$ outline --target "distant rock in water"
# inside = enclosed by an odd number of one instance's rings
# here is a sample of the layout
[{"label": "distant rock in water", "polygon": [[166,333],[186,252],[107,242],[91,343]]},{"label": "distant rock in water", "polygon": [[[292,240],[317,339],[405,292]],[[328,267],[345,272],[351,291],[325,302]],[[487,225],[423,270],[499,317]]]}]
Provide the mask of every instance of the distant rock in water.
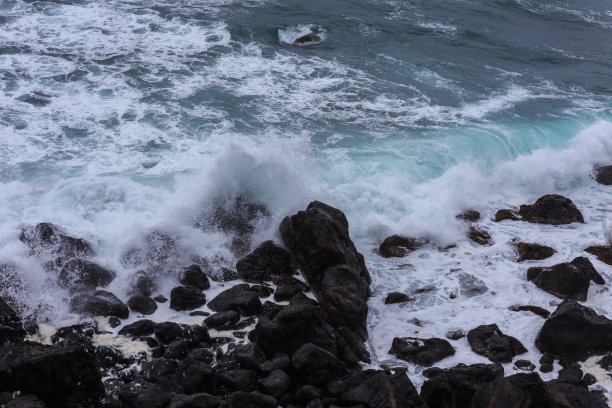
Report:
[{"label": "distant rock in water", "polygon": [[321,37],[315,34],[310,33],[299,37],[294,40],[294,44],[299,45],[305,45],[310,44],[317,43],[321,41]]},{"label": "distant rock in water", "polygon": [[388,352],[403,360],[413,363],[425,366],[430,366],[439,361],[447,357],[454,355],[455,351],[448,341],[440,338],[423,339],[410,337],[398,338],[393,339],[392,347]]},{"label": "distant rock in water", "polygon": [[586,247],[585,251],[592,254],[596,256],[598,260],[612,266],[612,246],[591,246],[587,248]]},{"label": "distant rock in water", "polygon": [[455,216],[458,220],[459,219],[470,222],[474,222],[479,220],[481,215],[478,211],[472,210],[467,210]]},{"label": "distant rock in water", "polygon": [[496,324],[482,325],[469,331],[467,335],[468,341],[470,346],[475,353],[484,356],[495,363],[507,363],[511,361],[514,356],[527,352],[527,350],[516,338],[503,334]]},{"label": "distant rock in water", "polygon": [[605,166],[596,166],[593,170],[593,174],[596,181],[601,184],[606,185],[612,185],[612,165],[607,165]]},{"label": "distant rock in water", "polygon": [[518,220],[520,219],[512,210],[508,209],[502,209],[498,210],[494,217],[493,221],[498,222],[505,220]]},{"label": "distant rock in water", "polygon": [[470,226],[468,231],[468,235],[469,239],[478,244],[485,246],[489,246],[493,244],[493,241],[489,232],[483,228],[478,226]]},{"label": "distant rock in water", "polygon": [[403,257],[415,250],[420,248],[427,243],[427,240],[420,238],[412,238],[398,235],[394,235],[385,239],[379,247],[379,254],[383,257],[387,258],[396,257]]},{"label": "distant rock in water", "polygon": [[570,199],[556,194],[541,196],[534,204],[528,205],[521,205],[519,212],[523,220],[532,223],[536,223],[556,225],[567,224],[575,222],[584,223],[584,219],[581,213]]},{"label": "distant rock in water", "polygon": [[540,260],[548,258],[552,256],[557,251],[550,247],[534,243],[519,242],[517,245],[517,249],[519,256],[516,262],[520,262],[526,260]]}]

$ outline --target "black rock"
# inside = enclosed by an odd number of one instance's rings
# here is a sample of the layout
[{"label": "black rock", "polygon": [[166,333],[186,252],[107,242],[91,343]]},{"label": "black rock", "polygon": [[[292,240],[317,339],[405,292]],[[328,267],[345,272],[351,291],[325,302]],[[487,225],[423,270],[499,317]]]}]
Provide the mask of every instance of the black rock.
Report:
[{"label": "black rock", "polygon": [[430,366],[439,361],[447,357],[454,355],[455,351],[448,341],[438,338],[422,339],[410,337],[398,338],[393,339],[391,350],[389,350],[389,354],[392,354],[403,360],[413,363],[425,366]]},{"label": "black rock", "polygon": [[318,306],[318,302],[304,294],[305,293],[300,292],[295,295],[290,299],[289,304],[290,305],[303,305]]},{"label": "black rock", "polygon": [[153,298],[156,302],[161,303],[166,303],[168,300],[165,296],[161,295],[159,295]]},{"label": "black rock", "polygon": [[519,212],[523,220],[532,223],[538,223],[555,225],[568,224],[575,222],[584,223],[584,219],[582,214],[576,207],[571,200],[560,195],[553,194],[540,197],[533,205],[521,205]]},{"label": "black rock", "polygon": [[427,243],[427,240],[420,238],[413,238],[396,235],[387,237],[379,247],[379,254],[383,257],[387,258],[396,257],[404,257],[413,251],[420,248]]},{"label": "black rock", "polygon": [[278,404],[277,400],[274,397],[256,392],[252,392],[250,393],[238,391],[233,393],[227,397],[226,401],[229,407],[261,408],[276,408]]},{"label": "black rock", "polygon": [[517,246],[519,257],[516,262],[520,262],[526,260],[540,260],[548,258],[552,256],[556,252],[553,248],[535,243],[531,243],[519,242]]},{"label": "black rock", "polygon": [[206,393],[198,393],[191,395],[182,395],[178,394],[172,397],[171,401],[167,408],[217,408],[221,405],[222,401],[220,398]]},{"label": "black rock", "polygon": [[111,346],[106,346],[102,345],[95,348],[96,363],[98,367],[105,369],[110,369],[118,365],[127,365],[134,361],[125,357],[122,352],[115,348]]},{"label": "black rock", "polygon": [[319,386],[327,384],[330,381],[340,377],[348,372],[345,364],[341,361],[333,354],[326,350],[311,343],[307,343],[298,349],[292,356],[292,367],[295,374],[299,379],[305,383]]},{"label": "black rock", "polygon": [[20,390],[26,394],[32,394],[43,400],[50,408],[57,407],[75,406],[92,407],[97,405],[103,394],[104,390],[96,364],[95,355],[77,347],[53,347],[36,343],[24,342],[19,344],[0,346],[0,392]]},{"label": "black rock", "polygon": [[88,323],[79,324],[60,328],[51,336],[52,345],[56,346],[69,347],[79,347],[89,351],[93,350],[93,337],[96,332],[96,328],[94,324]]},{"label": "black rock", "polygon": [[539,351],[562,357],[568,357],[579,361],[583,361],[590,356],[607,354],[612,348],[612,320],[598,314],[591,309],[571,300],[566,300],[559,305],[555,311],[545,322],[537,336],[535,343]]},{"label": "black rock", "polygon": [[135,295],[130,298],[127,302],[128,307],[133,310],[144,315],[148,315],[152,314],[156,311],[158,307],[156,303],[152,298],[142,295]]},{"label": "black rock", "polygon": [[266,377],[260,379],[258,383],[261,388],[268,394],[278,398],[288,389],[291,383],[291,378],[282,370],[278,369],[273,371]]},{"label": "black rock", "polygon": [[183,394],[194,394],[204,392],[214,393],[215,389],[214,378],[214,373],[211,366],[201,361],[187,359],[181,362],[174,373],[174,379],[183,389]]},{"label": "black rock", "polygon": [[109,317],[108,322],[111,328],[115,328],[121,325],[121,321],[119,318],[112,316],[113,317]]},{"label": "black rock", "polygon": [[259,365],[260,370],[265,373],[270,373],[275,370],[286,370],[290,367],[291,363],[290,357],[286,354],[282,353],[278,353],[273,356],[272,359],[266,361]]},{"label": "black rock", "polygon": [[138,320],[121,328],[118,333],[120,335],[127,336],[133,338],[138,338],[142,336],[146,336],[150,335],[154,333],[157,324],[150,320],[144,319],[142,320]]},{"label": "black rock", "polygon": [[274,290],[273,288],[267,286],[261,285],[251,285],[251,290],[257,294],[260,298],[266,298],[273,294]]},{"label": "black rock", "polygon": [[586,247],[585,251],[592,254],[596,256],[598,260],[612,266],[612,246],[591,246],[587,248]]},{"label": "black rock", "polygon": [[348,223],[344,214],[339,210],[316,201],[309,204],[307,209],[283,220],[280,227],[280,232],[286,247],[292,251],[304,276],[309,283],[323,310],[328,314],[330,322],[336,326],[345,326],[356,332],[364,341],[368,338],[366,322],[368,308],[367,300],[371,293],[370,288],[371,279],[366,267],[363,256],[357,251],[349,236]]},{"label": "black rock", "polygon": [[118,392],[120,399],[124,406],[132,408],[166,408],[170,401],[173,394],[163,385],[139,380],[131,383],[124,384]]},{"label": "black rock", "polygon": [[176,340],[185,340],[194,344],[204,341],[208,341],[210,337],[206,328],[198,325],[193,325],[179,324],[172,322],[165,322],[161,323],[156,323],[154,333],[160,341],[165,344],[168,344]]},{"label": "black rock", "polygon": [[177,263],[179,262],[179,252],[176,241],[173,236],[165,232],[154,230],[145,235],[142,243],[135,248],[131,248],[122,255],[121,260],[122,264],[129,268],[137,267],[141,267],[145,269],[150,276],[166,274],[170,271],[175,271]]},{"label": "black rock", "polygon": [[490,325],[482,325],[469,331],[467,336],[470,346],[475,353],[486,357],[494,363],[506,363],[511,361],[514,356],[527,352],[527,350],[516,338],[503,334],[495,324]]},{"label": "black rock", "polygon": [[595,179],[598,183],[605,185],[612,185],[612,165],[607,165],[605,166],[596,166],[593,171]]},{"label": "black rock", "polygon": [[214,273],[210,276],[213,281],[224,282],[235,280],[239,278],[238,272],[229,268],[225,267],[222,267],[219,269]]},{"label": "black rock", "polygon": [[223,330],[232,329],[235,325],[240,319],[240,313],[236,311],[232,310],[228,310],[228,311],[216,313],[206,318],[204,321],[207,327],[218,330]]},{"label": "black rock", "polygon": [[392,304],[403,303],[413,301],[416,299],[412,298],[406,294],[397,292],[390,292],[385,299],[384,303],[387,304]]},{"label": "black rock", "polygon": [[321,388],[310,385],[305,385],[297,390],[295,394],[295,400],[300,403],[304,404],[315,399],[323,397],[325,394],[325,390],[321,389]]},{"label": "black rock", "polygon": [[188,310],[192,310],[200,307],[206,304],[206,298],[204,293],[199,288],[191,286],[179,286],[172,289],[170,296],[170,308],[177,311]]},{"label": "black rock", "polygon": [[194,264],[184,269],[179,275],[179,281],[182,285],[189,286],[193,286],[201,290],[206,290],[210,288],[210,283],[207,276],[198,265]]},{"label": "black rock", "polygon": [[257,380],[257,376],[255,372],[247,369],[221,369],[217,368],[217,381],[222,391],[226,392],[229,391],[250,391],[254,389]]},{"label": "black rock", "polygon": [[188,314],[191,316],[200,316],[207,317],[211,315],[211,313],[210,312],[202,311],[193,311]]},{"label": "black rock", "polygon": [[539,288],[553,295],[563,299],[569,299],[586,301],[591,279],[603,283],[603,279],[595,269],[588,259],[583,257],[577,257],[572,262],[558,264],[551,267],[533,267],[528,269],[527,274],[527,279],[532,282]]},{"label": "black rock", "polygon": [[92,290],[98,287],[107,287],[116,276],[115,272],[106,269],[92,262],[75,258],[67,261],[58,274],[58,282],[61,287],[66,288],[70,288],[76,290]]},{"label": "black rock", "polygon": [[256,315],[262,311],[262,305],[260,300],[256,293],[251,290],[248,284],[240,284],[222,292],[209,302],[208,307],[212,310],[218,312],[222,312],[230,310],[234,310],[239,312],[243,315],[248,316]]},{"label": "black rock", "polygon": [[259,371],[261,364],[263,364],[265,360],[265,356],[261,349],[254,343],[247,343],[249,344],[240,345],[236,346],[234,350],[234,354],[237,360],[238,360],[242,367],[252,370]]},{"label": "black rock", "polygon": [[519,305],[521,306],[516,305],[518,306],[513,306],[509,307],[509,310],[514,311],[528,311],[546,319],[550,316],[550,312],[540,307],[531,305]]},{"label": "black rock", "polygon": [[266,241],[261,244],[252,252],[238,261],[236,265],[236,269],[241,279],[250,282],[258,282],[269,281],[272,274],[279,274],[290,275],[294,272],[291,266],[291,253],[277,245],[272,241]]},{"label": "black rock", "polygon": [[507,209],[501,209],[496,212],[496,213],[493,220],[495,222],[499,222],[505,220],[517,220],[521,219],[511,210]]},{"label": "black rock", "polygon": [[274,300],[279,301],[288,301],[294,296],[302,292],[302,288],[300,286],[291,284],[283,284],[278,286],[274,294]]},{"label": "black rock", "polygon": [[143,270],[139,270],[131,277],[130,284],[130,290],[127,292],[131,295],[140,295],[150,297],[155,287],[155,285],[151,277]]},{"label": "black rock", "polygon": [[129,315],[129,309],[123,302],[110,292],[99,290],[92,294],[88,293],[80,293],[70,300],[70,307],[72,312],[92,316],[114,316],[125,320]]},{"label": "black rock", "polygon": [[451,340],[457,340],[466,337],[466,336],[465,332],[461,329],[456,329],[458,330],[454,330],[447,332],[446,337],[447,338]]},{"label": "black rock", "polygon": [[21,320],[14,310],[0,298],[0,346],[6,344],[20,342],[25,338],[26,333],[23,328]]},{"label": "black rock", "polygon": [[468,233],[468,238],[474,242],[480,245],[489,246],[493,244],[490,233],[488,231],[481,227],[474,226],[470,226]]},{"label": "black rock", "polygon": [[531,372],[535,370],[535,365],[528,360],[527,360],[520,359],[515,361],[514,366],[518,369]]},{"label": "black rock", "polygon": [[49,223],[41,223],[34,226],[30,226],[23,229],[20,235],[20,240],[26,244],[31,250],[31,254],[40,254],[47,251],[51,256],[65,260],[77,257],[87,257],[93,255],[93,250],[90,244],[83,239],[72,237],[64,234],[62,230],[56,225]]},{"label": "black rock", "polygon": [[478,211],[472,210],[467,210],[456,216],[457,219],[461,219],[470,222],[474,222],[479,220],[480,218],[480,214]]},{"label": "black rock", "polygon": [[470,408],[475,392],[485,384],[496,382],[504,376],[503,366],[495,364],[480,364],[468,365],[460,364],[454,367],[446,369],[441,369],[437,368],[425,370],[422,374],[429,379],[421,386],[421,397],[429,407],[439,407]]},{"label": "black rock", "polygon": [[315,34],[310,33],[299,37],[294,40],[294,44],[299,45],[307,44],[312,43],[316,43],[321,41],[321,37]]},{"label": "black rock", "polygon": [[607,355],[597,362],[598,365],[605,370],[609,370],[612,366],[612,355]]},{"label": "black rock", "polygon": [[155,358],[148,361],[142,363],[141,373],[144,379],[148,381],[155,381],[160,378],[171,375],[175,373],[179,364],[180,363],[175,360],[163,358]]}]

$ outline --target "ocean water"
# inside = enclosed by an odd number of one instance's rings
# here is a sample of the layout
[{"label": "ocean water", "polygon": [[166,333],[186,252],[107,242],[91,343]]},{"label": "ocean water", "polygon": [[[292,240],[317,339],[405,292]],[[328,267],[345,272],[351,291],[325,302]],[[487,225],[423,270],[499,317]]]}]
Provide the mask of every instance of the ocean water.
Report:
[{"label": "ocean water", "polygon": [[[124,262],[131,249],[144,246],[152,233],[173,239],[158,277],[161,292],[176,284],[175,268],[202,257],[232,267],[231,235],[198,224],[215,203],[231,203],[238,196],[267,206],[271,219],[256,230],[252,243],[278,238],[278,222],[317,198],[346,212],[352,235],[373,276],[373,296],[370,302],[370,347],[377,364],[402,364],[387,353],[394,336],[444,336],[447,331],[492,323],[524,342],[532,362],[540,358],[533,342],[544,320],[528,313],[507,311],[514,304],[534,304],[552,311],[560,301],[526,281],[526,268],[588,256],[609,283],[612,270],[582,250],[607,241],[612,191],[591,179],[593,165],[612,163],[612,11],[609,1],[449,0],[274,1],[260,0],[104,0],[1,0],[0,13],[0,264],[7,265],[0,290],[26,316],[35,315],[56,326],[76,319],[67,310],[68,295],[19,240],[20,228],[47,220],[95,244],[96,261],[119,274],[109,288],[125,300],[129,279],[142,265]],[[571,197],[585,216],[586,224],[555,227],[513,222],[494,223],[489,220],[497,209],[528,203],[549,192]],[[426,237],[434,243],[401,259],[383,259],[374,252],[384,237],[394,233]],[[454,216],[465,209],[479,210],[496,244],[483,248],[466,239],[467,224]],[[559,252],[547,260],[517,263],[513,240],[534,241],[554,247]],[[608,286],[592,285],[586,304],[611,317],[612,301]],[[439,367],[487,360],[472,353],[465,339],[453,342],[458,354],[439,363]],[[411,294],[421,288],[431,288],[406,305],[383,305],[385,294],[395,289]],[[321,39],[316,43],[296,47],[293,40],[310,32]],[[421,384],[420,368],[408,366],[412,381]],[[167,309],[154,319],[184,318]],[[481,287],[476,297],[468,288]],[[455,249],[436,249],[455,243]]]}]

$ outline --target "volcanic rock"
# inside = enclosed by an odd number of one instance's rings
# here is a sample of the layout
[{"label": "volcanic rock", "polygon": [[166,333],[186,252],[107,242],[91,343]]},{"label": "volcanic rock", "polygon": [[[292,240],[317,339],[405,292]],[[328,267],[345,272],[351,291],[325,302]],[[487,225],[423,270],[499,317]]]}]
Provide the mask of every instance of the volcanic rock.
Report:
[{"label": "volcanic rock", "polygon": [[612,266],[612,246],[591,246],[587,248],[586,247],[585,251],[592,254],[596,256],[598,260]]},{"label": "volcanic rock", "polygon": [[155,330],[156,323],[150,320],[142,319],[143,320],[138,320],[121,328],[118,333],[120,335],[127,336],[133,338],[137,338],[143,336],[147,336],[153,334]]},{"label": "volcanic rock", "polygon": [[482,325],[469,331],[467,336],[470,346],[475,353],[486,357],[491,361],[495,363],[506,363],[511,361],[514,356],[527,352],[527,349],[515,338],[502,333],[495,323],[490,325]]},{"label": "volcanic rock", "polygon": [[71,288],[75,290],[92,290],[98,287],[106,287],[116,276],[115,272],[106,269],[94,263],[84,260],[75,258],[66,262],[58,274],[58,282],[61,287],[66,288]]},{"label": "volcanic rock", "polygon": [[250,289],[249,284],[241,284],[233,287],[222,292],[209,302],[208,307],[212,310],[218,312],[222,312],[230,310],[234,310],[239,312],[245,316],[250,316],[258,314],[262,311],[262,305],[260,300],[256,293]]},{"label": "volcanic rock", "polygon": [[474,226],[470,226],[468,233],[468,238],[474,242],[480,245],[489,246],[493,244],[490,233],[488,231],[481,227]]},{"label": "volcanic rock", "polygon": [[233,328],[240,319],[240,313],[231,309],[226,311],[216,313],[206,318],[204,321],[207,327],[218,330],[225,330]]},{"label": "volcanic rock", "polygon": [[72,237],[64,234],[62,230],[57,226],[53,224],[44,222],[46,223],[40,223],[34,226],[30,226],[23,229],[20,235],[20,240],[26,244],[30,249],[32,254],[39,254],[43,252],[47,252],[52,256],[65,260],[77,257],[84,257],[93,256],[93,251],[91,245],[83,239]]},{"label": "volcanic rock", "polygon": [[155,287],[155,285],[151,277],[143,270],[139,270],[131,277],[130,284],[130,290],[127,292],[131,295],[151,296],[152,293]]},{"label": "volcanic rock", "polygon": [[531,305],[520,305],[522,306],[515,305],[517,306],[513,306],[509,307],[509,310],[514,311],[528,311],[546,319],[550,316],[550,312],[540,307]]},{"label": "volcanic rock", "polygon": [[553,248],[546,246],[538,244],[532,243],[518,242],[517,247],[519,257],[516,262],[520,262],[526,260],[540,260],[545,259],[551,256],[556,252]]},{"label": "volcanic rock", "polygon": [[194,264],[184,269],[179,275],[179,281],[182,285],[195,287],[201,290],[206,290],[210,288],[210,283],[207,276],[198,265]]},{"label": "volcanic rock", "polygon": [[457,219],[461,219],[470,222],[475,222],[479,220],[480,218],[480,214],[478,211],[472,210],[467,210],[456,216]]},{"label": "volcanic rock", "polygon": [[205,294],[198,288],[193,286],[179,286],[172,289],[170,296],[170,308],[177,311],[188,310],[192,310],[203,306],[206,302]]},{"label": "volcanic rock", "polygon": [[412,298],[406,294],[397,292],[390,292],[385,299],[384,303],[386,304],[390,304],[403,303],[413,301],[416,299]]},{"label": "volcanic rock", "polygon": [[324,385],[348,372],[344,363],[333,354],[326,350],[311,343],[307,343],[298,349],[292,356],[292,367],[297,377],[305,383],[319,386]]},{"label": "volcanic rock", "polygon": [[155,301],[151,298],[146,296],[140,295],[135,295],[130,298],[127,302],[128,307],[133,310],[144,315],[148,315],[152,314],[156,311],[158,307]]},{"label": "volcanic rock", "polygon": [[521,219],[511,210],[507,209],[501,209],[496,212],[496,213],[493,220],[495,222],[499,222],[505,220],[517,220]]},{"label": "volcanic rock", "polygon": [[272,241],[266,241],[261,244],[252,252],[238,261],[236,265],[236,269],[240,278],[248,282],[256,283],[271,280],[272,274],[290,275],[294,272],[291,266],[291,253],[277,245]]},{"label": "volcanic rock", "polygon": [[420,248],[427,243],[427,240],[420,238],[413,238],[396,235],[394,235],[385,239],[379,247],[379,254],[383,257],[387,258],[394,257],[404,257],[413,251]]},{"label": "volcanic rock", "polygon": [[576,207],[571,200],[560,195],[553,194],[540,197],[533,205],[521,205],[519,212],[523,220],[532,223],[536,223],[556,225],[567,224],[575,222],[584,223],[584,219],[582,214]]},{"label": "volcanic rock", "polygon": [[563,299],[571,299],[585,301],[587,297],[590,281],[593,280],[599,283],[604,283],[603,279],[586,257],[579,257],[568,263],[563,263],[555,265],[551,267],[533,267],[528,269],[527,274],[527,279],[532,282],[539,288],[553,295]]},{"label": "volcanic rock", "polygon": [[22,341],[27,333],[24,331],[21,320],[14,310],[0,298],[0,346],[10,343],[14,343]]},{"label": "volcanic rock", "polygon": [[612,165],[605,166],[596,166],[593,171],[595,179],[598,183],[605,185],[612,185]]},{"label": "volcanic rock", "polygon": [[302,45],[312,43],[316,43],[321,41],[321,37],[315,34],[310,33],[299,37],[294,40],[294,44],[298,45]]},{"label": "volcanic rock", "polygon": [[425,366],[430,366],[439,361],[447,357],[454,355],[455,351],[448,341],[438,338],[423,339],[408,337],[401,338],[395,337],[388,354],[392,354],[403,360],[413,363]]},{"label": "volcanic rock", "polygon": [[92,316],[114,316],[119,318],[126,319],[129,315],[129,309],[120,299],[110,292],[99,290],[92,294],[90,293],[80,293],[70,300],[70,308],[72,312]]}]

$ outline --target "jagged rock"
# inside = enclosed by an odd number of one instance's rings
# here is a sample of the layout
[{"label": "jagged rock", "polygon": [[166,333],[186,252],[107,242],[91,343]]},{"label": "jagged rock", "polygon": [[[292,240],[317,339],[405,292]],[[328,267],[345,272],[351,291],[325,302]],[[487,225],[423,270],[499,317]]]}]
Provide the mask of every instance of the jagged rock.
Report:
[{"label": "jagged rock", "polygon": [[316,43],[321,41],[321,37],[315,34],[310,33],[299,37],[294,40],[294,44],[298,45],[302,45],[312,43]]},{"label": "jagged rock", "polygon": [[26,333],[23,328],[21,320],[14,310],[0,298],[0,346],[6,344],[20,342],[25,338]]},{"label": "jagged rock", "polygon": [[170,308],[177,311],[188,310],[192,310],[200,307],[206,304],[206,296],[199,288],[191,286],[179,286],[172,289],[170,296]]},{"label": "jagged rock", "polygon": [[206,318],[204,321],[207,327],[218,330],[225,330],[233,328],[240,319],[240,313],[231,309],[226,311],[216,313]]},{"label": "jagged rock", "polygon": [[515,221],[520,219],[512,210],[508,209],[501,209],[496,212],[496,213],[493,220],[495,222],[499,222],[505,220],[511,220]]},{"label": "jagged rock", "polygon": [[401,359],[409,362],[426,366],[430,366],[438,361],[455,354],[455,351],[448,341],[438,338],[422,339],[410,337],[399,338],[397,337],[393,339],[391,350],[390,348],[389,353]]},{"label": "jagged rock", "polygon": [[394,257],[404,257],[413,251],[420,248],[427,243],[427,240],[420,238],[414,238],[394,235],[385,239],[379,247],[379,254],[383,257],[387,258]]},{"label": "jagged rock", "polygon": [[595,269],[588,259],[584,257],[577,257],[569,263],[563,263],[555,265],[551,267],[533,267],[528,269],[527,274],[527,279],[532,282],[539,288],[553,295],[563,299],[571,299],[585,301],[587,297],[590,281],[593,280],[597,283],[601,284],[605,283],[602,277]]},{"label": "jagged rock", "polygon": [[207,276],[198,265],[194,264],[184,269],[179,275],[179,281],[182,285],[195,287],[201,290],[206,290],[210,288],[210,283]]},{"label": "jagged rock", "polygon": [[32,254],[40,254],[44,252],[48,252],[50,256],[60,258],[61,262],[76,257],[88,257],[93,255],[93,250],[90,244],[83,239],[72,237],[64,234],[62,230],[57,226],[47,222],[23,228],[19,239],[26,244],[30,249]]},{"label": "jagged rock", "polygon": [[527,352],[527,349],[515,338],[502,333],[495,323],[490,325],[482,325],[469,331],[467,336],[470,346],[475,353],[484,356],[494,363],[503,363],[510,362],[514,356]]},{"label": "jagged rock", "polygon": [[326,350],[311,343],[307,343],[298,349],[292,356],[292,367],[295,374],[299,378],[305,383],[319,386],[327,384],[330,381],[340,377],[348,372],[345,364],[333,354]]},{"label": "jagged rock", "polygon": [[144,315],[148,315],[152,314],[156,311],[158,307],[155,301],[151,298],[146,296],[140,295],[135,295],[130,298],[127,302],[128,307],[133,310]]},{"label": "jagged rock", "polygon": [[514,311],[528,311],[546,319],[550,316],[550,312],[540,307],[531,305],[525,305],[517,306],[519,305],[515,306],[512,306],[508,308],[509,310]]},{"label": "jagged rock", "polygon": [[155,287],[155,285],[151,277],[143,270],[139,270],[131,277],[130,282],[130,288],[127,294],[134,295],[138,295],[150,297]]},{"label": "jagged rock", "polygon": [[612,185],[612,165],[607,165],[605,166],[595,166],[593,170],[593,174],[595,179],[599,184],[608,185]]},{"label": "jagged rock", "polygon": [[497,364],[480,364],[468,365],[460,364],[454,367],[446,369],[433,368],[424,371],[423,375],[429,379],[423,385],[421,389],[421,396],[429,408],[439,407],[468,408],[472,407],[472,400],[476,391],[486,384],[495,382],[503,378],[504,374],[502,366]]},{"label": "jagged rock", "polygon": [[480,214],[478,211],[472,210],[467,210],[456,216],[457,219],[461,219],[470,222],[475,222],[479,220],[480,218]]},{"label": "jagged rock", "polygon": [[490,233],[488,231],[481,227],[474,226],[470,226],[468,233],[468,238],[477,244],[485,246],[489,246],[493,244]]},{"label": "jagged rock", "polygon": [[310,285],[322,308],[328,314],[330,323],[336,326],[345,326],[356,332],[364,341],[368,338],[366,322],[367,314],[367,300],[371,293],[370,288],[371,279],[366,267],[363,256],[357,251],[349,236],[348,223],[343,213],[339,210],[316,201],[309,204],[306,211],[301,211],[294,215],[283,220],[280,227],[280,232],[286,247],[292,251],[306,280]]},{"label": "jagged rock", "polygon": [[209,302],[208,307],[212,310],[218,312],[233,310],[240,312],[243,316],[250,316],[258,314],[262,311],[262,305],[260,300],[256,293],[251,290],[248,284],[241,284],[233,287],[222,292]]},{"label": "jagged rock", "polygon": [[541,352],[563,357],[568,357],[579,361],[583,361],[590,356],[607,354],[612,348],[612,320],[598,314],[590,308],[583,306],[572,300],[565,300],[545,322],[537,336],[535,343],[537,347]]},{"label": "jagged rock", "polygon": [[70,302],[70,308],[72,312],[92,316],[114,316],[125,320],[129,315],[129,309],[123,302],[110,292],[99,290],[92,294],[88,293],[81,293],[72,298]]},{"label": "jagged rock", "polygon": [[533,205],[521,205],[519,212],[523,220],[532,223],[536,223],[556,225],[567,224],[575,222],[585,223],[583,216],[571,200],[560,195],[553,194],[540,197]]},{"label": "jagged rock", "polygon": [[596,256],[598,260],[612,266],[612,246],[591,246],[587,248],[586,247],[585,251],[592,254]]},{"label": "jagged rock", "polygon": [[36,395],[46,403],[50,408],[70,406],[96,406],[103,394],[104,390],[96,364],[94,355],[78,347],[55,347],[29,342],[24,342],[0,347],[0,392],[20,390],[24,393]]},{"label": "jagged rock", "polygon": [[518,242],[517,247],[519,257],[516,262],[520,262],[526,260],[540,260],[548,258],[552,256],[557,251],[550,247],[538,244],[532,243]]},{"label": "jagged rock", "polygon": [[385,299],[384,303],[387,304],[392,304],[403,303],[413,301],[416,299],[412,298],[406,294],[397,292],[390,292]]},{"label": "jagged rock", "polygon": [[115,272],[106,269],[92,262],[75,258],[66,262],[58,274],[58,282],[61,287],[66,288],[70,288],[74,290],[92,290],[98,287],[107,287],[116,276]]},{"label": "jagged rock", "polygon": [[252,283],[267,281],[271,280],[272,274],[290,275],[294,272],[291,266],[291,253],[277,245],[272,241],[266,241],[261,244],[252,252],[238,261],[236,265],[236,269],[240,278],[248,282],[254,282]]}]

